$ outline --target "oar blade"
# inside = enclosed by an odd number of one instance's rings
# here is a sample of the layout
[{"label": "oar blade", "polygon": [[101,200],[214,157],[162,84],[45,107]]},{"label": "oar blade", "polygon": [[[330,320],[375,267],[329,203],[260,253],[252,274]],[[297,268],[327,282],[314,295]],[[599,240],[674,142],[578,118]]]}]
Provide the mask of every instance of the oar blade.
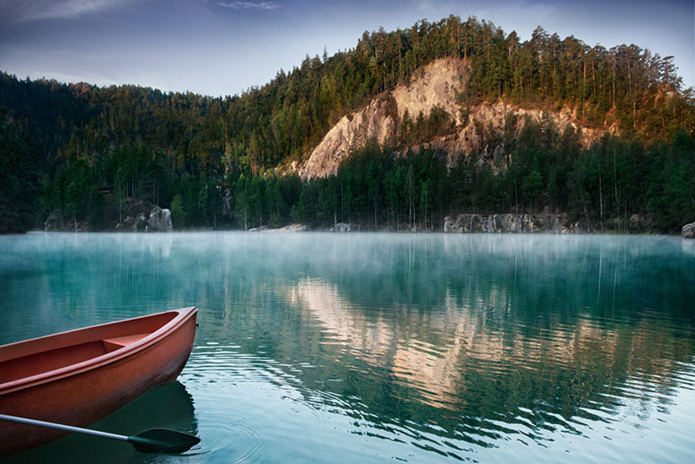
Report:
[{"label": "oar blade", "polygon": [[159,428],[155,429],[148,429],[136,435],[128,437],[128,442],[130,442],[137,451],[148,453],[180,453],[188,450],[200,442],[200,438],[189,434],[168,429]]}]

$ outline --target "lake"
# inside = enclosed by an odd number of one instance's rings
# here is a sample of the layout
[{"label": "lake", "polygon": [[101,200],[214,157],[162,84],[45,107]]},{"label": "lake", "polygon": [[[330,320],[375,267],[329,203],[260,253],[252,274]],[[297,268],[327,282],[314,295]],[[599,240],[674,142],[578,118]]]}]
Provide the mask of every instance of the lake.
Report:
[{"label": "lake", "polygon": [[0,344],[109,321],[193,305],[199,307],[199,326],[190,360],[177,381],[151,392],[94,426],[115,433],[134,434],[152,426],[197,433],[202,443],[182,455],[160,456],[137,453],[127,444],[74,435],[15,457],[7,462],[81,461],[170,463],[387,462],[691,462],[695,453],[695,242],[673,237],[546,235],[360,234],[206,232],[163,234],[34,234],[0,237]]}]

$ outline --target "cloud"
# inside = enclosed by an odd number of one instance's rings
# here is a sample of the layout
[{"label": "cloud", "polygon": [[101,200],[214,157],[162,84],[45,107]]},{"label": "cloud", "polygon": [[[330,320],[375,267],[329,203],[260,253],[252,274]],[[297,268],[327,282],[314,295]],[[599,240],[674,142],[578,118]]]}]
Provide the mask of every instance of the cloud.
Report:
[{"label": "cloud", "polygon": [[427,11],[432,9],[435,5],[433,0],[419,0],[416,2],[417,6],[417,10],[420,11]]},{"label": "cloud", "polygon": [[223,2],[217,2],[217,5],[222,7],[240,10],[243,9],[272,10],[279,9],[282,5],[274,2],[268,1],[225,1]]},{"label": "cloud", "polygon": [[133,3],[134,0],[5,0],[0,7],[0,16],[7,20],[18,21],[30,21],[46,19],[67,19],[74,18],[88,14],[116,9],[125,5]]}]

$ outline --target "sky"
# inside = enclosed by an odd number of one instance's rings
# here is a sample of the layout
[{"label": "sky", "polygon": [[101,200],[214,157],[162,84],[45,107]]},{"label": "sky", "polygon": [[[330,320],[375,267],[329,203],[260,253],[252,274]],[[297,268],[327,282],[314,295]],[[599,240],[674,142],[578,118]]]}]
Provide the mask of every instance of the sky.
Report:
[{"label": "sky", "polygon": [[695,0],[282,0],[0,0],[0,69],[21,79],[49,78],[65,83],[84,82],[101,86],[132,84],[169,91],[192,92],[215,97],[239,94],[252,87],[265,85],[281,70],[290,71],[305,58],[354,48],[364,31],[407,29],[422,18],[434,22],[453,14],[465,19],[470,16],[491,22],[507,33],[515,30],[522,40],[528,40],[537,25],[563,38],[573,36],[590,46],[601,45],[607,48],[622,44],[635,44],[663,57],[672,56],[686,88],[695,86]]}]

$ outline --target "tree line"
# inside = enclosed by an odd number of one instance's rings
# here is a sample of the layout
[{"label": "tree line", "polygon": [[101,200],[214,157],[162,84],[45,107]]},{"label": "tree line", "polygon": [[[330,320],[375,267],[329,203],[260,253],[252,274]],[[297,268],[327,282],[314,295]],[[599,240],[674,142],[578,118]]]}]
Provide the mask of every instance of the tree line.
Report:
[{"label": "tree line", "polygon": [[268,174],[246,177],[236,183],[234,211],[243,228],[267,226],[275,227],[293,222],[303,223],[315,228],[328,229],[339,223],[350,223],[353,229],[374,230],[441,230],[445,216],[463,212],[489,215],[500,212],[523,213],[564,213],[572,223],[580,223],[586,230],[627,232],[650,231],[674,233],[695,217],[695,138],[684,131],[678,132],[672,141],[645,145],[638,141],[607,135],[589,148],[581,148],[577,135],[571,127],[562,134],[529,122],[520,137],[506,170],[495,171],[476,153],[459,159],[453,167],[446,168],[446,154],[422,147],[405,155],[390,147],[381,147],[373,140],[357,150],[341,164],[336,174],[304,183],[295,176],[279,176]]},{"label": "tree line", "polygon": [[[443,214],[456,210],[490,211],[553,210],[579,213],[582,220],[600,229],[609,219],[620,222],[630,213],[656,214],[674,198],[688,212],[688,188],[668,185],[693,163],[681,147],[695,133],[694,89],[683,89],[671,57],[660,57],[636,46],[590,47],[574,37],[562,39],[538,27],[529,41],[521,41],[515,33],[506,34],[489,22],[451,16],[438,22],[419,21],[405,30],[365,32],[354,49],[306,59],[289,73],[281,70],[270,83],[231,97],[217,98],[131,86],[98,87],[83,83],[68,85],[49,80],[30,81],[0,73],[0,98],[7,111],[6,124],[28,140],[28,146],[3,149],[2,156],[11,160],[15,153],[34,153],[27,165],[39,180],[25,196],[41,198],[31,209],[39,222],[56,211],[63,220],[87,221],[94,230],[111,227],[139,201],[172,208],[181,227],[250,227],[294,221],[323,225],[338,221],[361,223],[370,228],[413,226],[436,229]],[[503,172],[493,172],[474,152],[447,169],[441,154],[416,146],[451,128],[445,115],[433,114],[422,120],[401,121],[400,148],[365,146],[332,177],[308,183],[281,173],[293,162],[300,162],[342,116],[361,107],[383,91],[408,83],[421,67],[441,57],[461,57],[468,67],[464,91],[457,96],[462,109],[499,98],[519,106],[552,110],[572,108],[586,127],[617,130],[621,137],[609,137],[585,151],[576,144],[576,134],[559,134],[538,127],[507,144],[516,160]],[[645,170],[640,180],[651,179],[648,187],[631,196],[629,176],[636,164]],[[680,219],[674,217],[658,219],[658,230],[672,230]]]}]

